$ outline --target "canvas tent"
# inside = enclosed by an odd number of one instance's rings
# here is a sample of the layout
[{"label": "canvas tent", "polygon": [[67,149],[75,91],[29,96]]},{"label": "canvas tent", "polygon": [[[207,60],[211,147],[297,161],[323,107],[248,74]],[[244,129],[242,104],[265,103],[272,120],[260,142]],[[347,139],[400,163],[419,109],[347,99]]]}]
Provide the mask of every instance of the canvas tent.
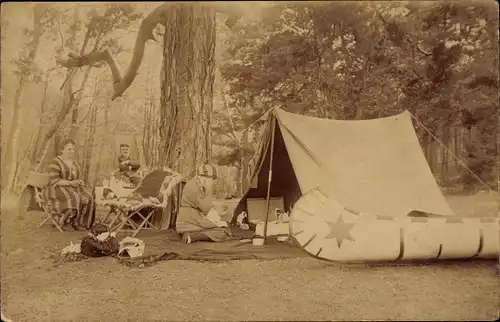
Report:
[{"label": "canvas tent", "polygon": [[[371,120],[350,121],[323,119],[295,114],[276,108],[268,112],[266,126],[260,146],[253,160],[255,168],[251,177],[251,186],[235,209],[235,215],[244,209],[248,198],[267,198],[268,190],[271,197],[283,197],[286,210],[290,209],[301,196],[311,189],[318,188],[328,196],[333,198],[345,206],[355,210],[381,216],[407,216],[412,210],[439,215],[453,215],[438,186],[423,153],[411,121],[411,114],[407,111],[395,116]],[[269,168],[273,168],[269,186]]]}]

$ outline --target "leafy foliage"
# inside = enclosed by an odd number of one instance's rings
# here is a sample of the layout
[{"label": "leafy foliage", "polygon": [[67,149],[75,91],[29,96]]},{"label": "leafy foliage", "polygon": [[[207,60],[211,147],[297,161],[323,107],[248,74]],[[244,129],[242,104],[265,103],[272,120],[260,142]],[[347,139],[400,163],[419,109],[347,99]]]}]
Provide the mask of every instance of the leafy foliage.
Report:
[{"label": "leafy foliage", "polygon": [[[476,134],[464,152],[468,165],[485,180],[492,181],[494,176],[496,151],[496,119],[498,63],[498,10],[492,3],[476,3],[472,6],[464,3],[450,2],[420,3],[396,3],[386,4],[346,2],[277,3],[260,22],[241,26],[226,54],[221,70],[223,78],[228,84],[233,106],[251,106],[262,105],[265,109],[276,106],[295,112],[337,119],[367,119],[392,115],[407,109],[434,133],[441,137],[449,127],[476,127]],[[427,135],[422,128],[417,127],[417,133],[423,138]],[[464,182],[470,179],[464,174]]]},{"label": "leafy foliage", "polygon": [[[242,165],[256,147],[246,143],[258,140],[261,122],[254,123],[263,113],[273,107],[278,106],[292,112],[337,119],[367,119],[392,115],[407,109],[440,138],[451,128],[471,129],[472,135],[461,156],[471,169],[489,183],[496,181],[498,82],[498,9],[493,3],[423,2],[392,2],[381,4],[373,2],[338,2],[276,2],[269,5],[257,21],[244,18],[229,30],[222,21],[217,21],[217,36],[222,54],[217,59],[222,77],[216,92],[220,92],[221,104],[216,103],[211,121],[213,152],[224,146],[214,157],[220,165]],[[140,21],[142,14],[133,3],[104,3],[89,10],[87,6],[40,3],[34,6],[34,25],[21,31],[27,45],[10,64],[16,83],[22,78],[26,88],[35,88],[21,102],[40,116],[40,129],[23,127],[21,143],[29,143],[29,160],[38,161],[47,145],[45,138],[68,132],[71,121],[63,107],[69,102],[58,89],[66,76],[61,69],[54,69],[40,56],[58,56],[67,51],[87,53],[108,47],[114,56],[126,52],[121,36]],[[96,106],[99,121],[105,109],[115,130],[154,125],[152,119],[140,117],[134,94],[114,105],[102,94],[94,95],[79,70],[74,82],[75,107],[79,105],[81,113],[76,119],[77,125],[89,122],[91,106]],[[92,141],[89,134],[86,146],[97,154],[108,149],[101,140]],[[32,45],[34,37],[40,37],[40,44],[50,43],[51,52],[44,55],[35,55],[40,49]],[[111,130],[97,125],[94,135],[98,138],[108,135]],[[465,170],[462,175],[463,183],[471,185],[478,182]],[[89,79],[99,78],[106,70],[95,65]],[[425,130],[415,126],[424,146],[427,141]],[[109,82],[103,81],[103,93],[112,86]],[[151,106],[160,105],[151,95]],[[7,20],[2,22],[2,29],[9,26]],[[149,76],[143,83],[153,82]],[[9,34],[3,32],[2,41]],[[146,119],[151,123],[140,125]]]}]

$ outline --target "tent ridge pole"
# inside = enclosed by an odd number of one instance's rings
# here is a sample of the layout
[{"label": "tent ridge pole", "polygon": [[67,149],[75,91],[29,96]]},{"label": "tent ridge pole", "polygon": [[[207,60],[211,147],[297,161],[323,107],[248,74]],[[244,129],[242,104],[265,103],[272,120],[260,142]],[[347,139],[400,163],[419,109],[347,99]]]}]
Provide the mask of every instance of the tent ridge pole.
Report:
[{"label": "tent ridge pole", "polygon": [[271,143],[270,152],[270,162],[269,167],[268,182],[266,202],[266,219],[264,225],[264,244],[266,243],[267,235],[267,230],[269,218],[270,202],[270,194],[272,178],[273,166],[274,145],[275,137],[275,133],[276,119],[273,115],[273,117],[271,125],[271,140],[270,145]]}]

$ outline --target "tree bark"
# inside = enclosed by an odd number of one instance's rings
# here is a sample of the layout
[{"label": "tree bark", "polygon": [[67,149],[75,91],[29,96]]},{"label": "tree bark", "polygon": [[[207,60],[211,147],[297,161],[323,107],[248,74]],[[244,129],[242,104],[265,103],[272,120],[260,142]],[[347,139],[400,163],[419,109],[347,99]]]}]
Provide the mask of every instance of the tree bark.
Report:
[{"label": "tree bark", "polygon": [[[443,179],[446,181],[448,174],[448,159],[449,159],[447,150],[440,147],[441,151],[441,163],[442,161],[441,171]],[[442,133],[442,142],[446,147],[450,146],[449,133],[449,128],[443,128]]]},{"label": "tree bark", "polygon": [[[157,149],[159,138],[158,139],[159,134],[158,129],[159,111],[154,96],[155,96],[151,86],[146,87],[144,106],[144,124],[142,136],[142,149],[145,160],[145,168],[150,169],[159,166],[158,159],[158,149]],[[150,84],[154,81],[153,75],[149,67],[148,70],[148,75],[147,79]]]},{"label": "tree bark", "polygon": [[[38,145],[42,131],[43,124],[40,120],[37,130],[33,133],[28,146],[25,151],[24,156],[20,159],[18,156],[16,159],[17,161],[12,172],[13,179],[10,183],[9,191],[14,192],[14,194],[17,194],[18,186],[17,186],[19,182],[24,182],[24,180],[20,180],[19,175],[21,173],[25,173],[24,170],[26,165],[30,159],[29,158],[31,151],[36,150],[36,146]],[[40,117],[42,120],[44,116],[45,106],[47,99],[47,95],[49,80],[49,72],[46,73],[45,87],[40,109]]]},{"label": "tree bark", "polygon": [[87,122],[87,126],[85,138],[85,142],[83,162],[83,177],[85,182],[89,182],[89,178],[91,165],[93,148],[94,144],[96,127],[97,108],[97,104],[95,103],[94,98],[97,94],[97,81],[94,76],[90,104],[90,116]]},{"label": "tree bark", "polygon": [[23,94],[25,84],[31,72],[30,68],[34,63],[41,37],[43,33],[42,19],[46,12],[48,7],[47,4],[39,3],[34,6],[33,23],[33,37],[29,45],[29,52],[22,65],[17,89],[14,96],[13,115],[11,120],[11,124],[5,149],[5,160],[7,160],[7,167],[3,168],[8,175],[7,184],[3,187],[13,187],[13,182],[15,179],[15,169],[17,162],[17,152],[19,145],[21,110],[21,98]]},{"label": "tree bark", "polygon": [[104,134],[101,138],[101,142],[99,148],[99,155],[97,164],[95,170],[94,178],[93,183],[96,187],[98,183],[97,180],[99,177],[103,160],[104,148],[105,144],[107,143],[107,139],[109,136],[108,124],[109,122],[109,105],[107,100],[105,104],[104,117]]},{"label": "tree bark", "polygon": [[[63,86],[64,96],[61,109],[57,115],[55,120],[50,127],[46,130],[44,134],[40,134],[36,139],[36,143],[30,153],[29,159],[31,164],[35,171],[39,171],[47,157],[52,159],[58,152],[58,148],[57,139],[54,143],[54,148],[49,150],[51,141],[62,126],[67,115],[68,115],[76,100],[75,95],[76,93],[82,91],[73,92],[73,82],[78,72],[73,70],[68,70],[66,74],[66,80]],[[75,8],[73,19],[72,31],[68,40],[68,44],[71,49],[74,50],[76,41],[79,12],[79,4]]]},{"label": "tree bark", "polygon": [[[241,187],[239,192],[239,196],[243,196],[243,195],[246,191],[248,188],[248,183],[246,179],[248,176],[249,154],[244,150],[246,149],[242,149],[241,153],[242,155],[242,161],[240,165],[241,169],[241,180],[240,178],[241,183]],[[243,133],[242,138],[242,146],[245,147],[249,145],[249,140],[248,136],[249,136],[248,130],[247,130]]]},{"label": "tree bark", "polygon": [[160,164],[175,169],[184,176],[192,175],[197,165],[207,162],[209,157],[210,149],[208,145],[209,139],[210,114],[213,106],[214,61],[215,51],[215,11],[207,7],[190,4],[182,4],[171,7],[165,18],[165,24],[172,27],[165,30],[161,90],[160,115],[161,120],[160,129]]}]

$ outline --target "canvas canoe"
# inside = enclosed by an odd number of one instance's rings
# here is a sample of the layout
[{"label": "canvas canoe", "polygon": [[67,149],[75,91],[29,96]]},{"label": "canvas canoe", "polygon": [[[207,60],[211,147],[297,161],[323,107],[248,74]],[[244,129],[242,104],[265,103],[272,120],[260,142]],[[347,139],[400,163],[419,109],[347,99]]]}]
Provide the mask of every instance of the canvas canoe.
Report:
[{"label": "canvas canoe", "polygon": [[499,258],[499,219],[494,217],[480,218],[430,215],[426,216],[399,216],[395,217],[370,214],[347,208],[331,198],[327,197],[316,188],[307,193],[296,203],[291,215],[290,229],[291,235],[303,249],[313,256],[323,259],[335,261],[392,261],[481,258]]}]

